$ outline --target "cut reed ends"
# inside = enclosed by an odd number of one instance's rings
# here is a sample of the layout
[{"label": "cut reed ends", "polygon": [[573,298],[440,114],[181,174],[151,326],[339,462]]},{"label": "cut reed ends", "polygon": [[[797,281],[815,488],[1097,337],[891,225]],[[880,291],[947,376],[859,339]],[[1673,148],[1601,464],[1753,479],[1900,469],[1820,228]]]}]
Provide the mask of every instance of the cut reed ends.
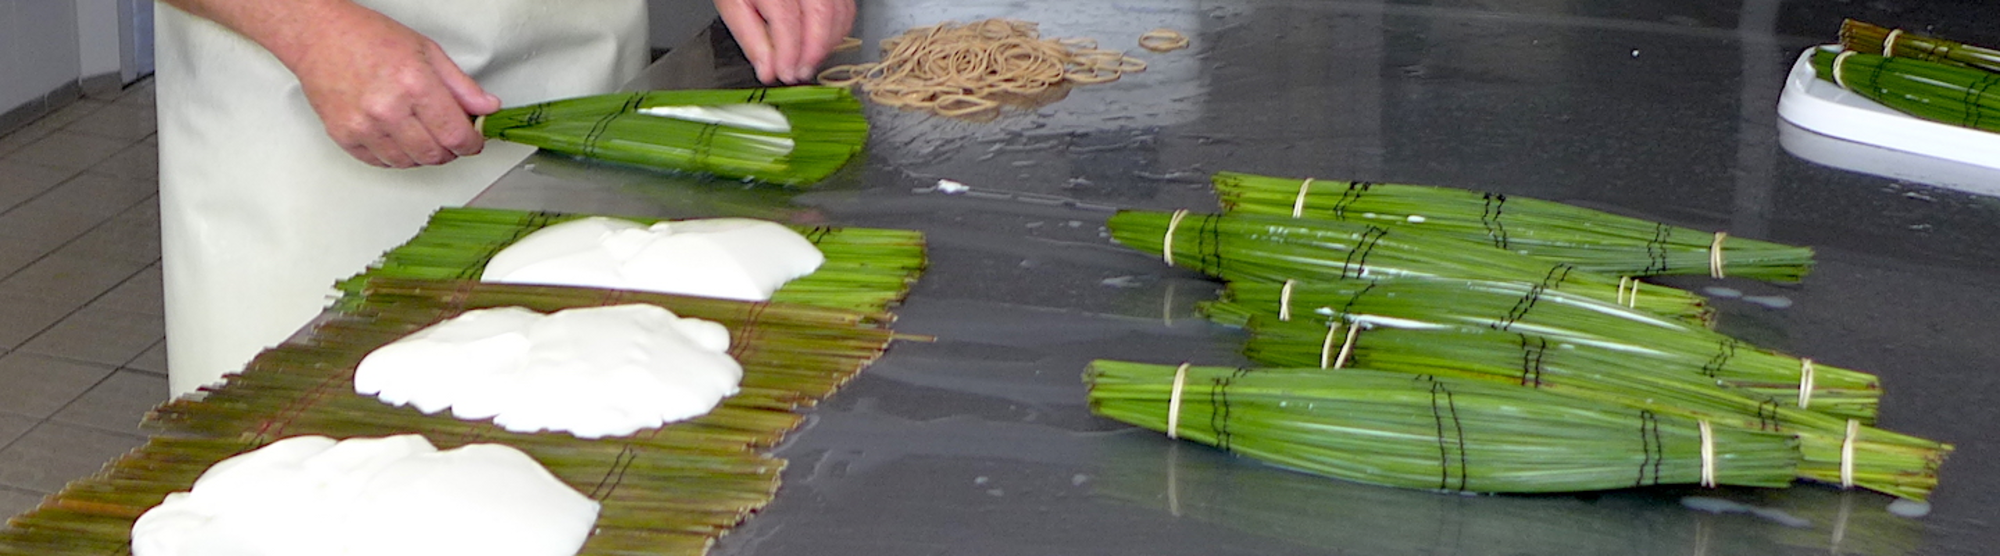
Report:
[{"label": "cut reed ends", "polygon": [[[819,182],[855,157],[867,143],[868,127],[857,100],[845,89],[830,87],[791,87],[771,89],[660,91],[612,94],[568,99],[504,109],[482,119],[481,132],[487,136],[573,155],[658,169],[703,173],[800,187]],[[641,109],[684,106],[712,107],[737,104],[759,104],[773,107],[786,118],[790,129],[780,131],[643,114]]]},{"label": "cut reed ends", "polygon": [[1713,277],[1740,277],[1780,282],[1796,282],[1808,273],[1813,262],[1813,250],[1674,226],[1550,201],[1445,187],[1306,178],[1284,178],[1220,171],[1211,178],[1224,208],[1229,212],[1339,221],[1404,230],[1415,230],[1510,251],[1549,262],[1568,264],[1582,270],[1621,276],[1706,275]]}]

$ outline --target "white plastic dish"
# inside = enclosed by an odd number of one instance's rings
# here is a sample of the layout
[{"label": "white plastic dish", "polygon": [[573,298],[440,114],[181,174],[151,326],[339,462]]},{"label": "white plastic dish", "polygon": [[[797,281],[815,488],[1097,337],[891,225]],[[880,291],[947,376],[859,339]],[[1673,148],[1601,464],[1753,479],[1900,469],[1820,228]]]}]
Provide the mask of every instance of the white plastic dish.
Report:
[{"label": "white plastic dish", "polygon": [[1812,54],[1823,46],[1808,49],[1799,57],[1788,77],[1778,107],[1779,116],[1800,128],[1835,138],[1984,167],[2000,169],[2000,134],[1925,120],[1904,114],[1844,89],[1833,83],[1818,79],[1811,65]]}]

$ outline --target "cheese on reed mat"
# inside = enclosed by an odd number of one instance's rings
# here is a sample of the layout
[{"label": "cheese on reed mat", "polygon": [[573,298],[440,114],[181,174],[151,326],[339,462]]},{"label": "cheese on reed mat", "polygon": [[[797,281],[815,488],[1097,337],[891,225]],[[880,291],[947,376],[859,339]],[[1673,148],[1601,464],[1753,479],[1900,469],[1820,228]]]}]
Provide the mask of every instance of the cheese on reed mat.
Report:
[{"label": "cheese on reed mat", "polygon": [[623,435],[706,414],[725,397],[736,393],[743,368],[728,355],[729,330],[716,322],[680,317],[658,306],[636,304],[572,309],[546,315],[515,307],[470,311],[379,348],[362,360],[354,376],[355,390],[393,405],[408,405],[429,414],[449,407],[455,417],[470,420],[493,419],[495,424],[514,432],[560,431],[584,438]]},{"label": "cheese on reed mat", "polygon": [[619,219],[591,217],[549,226],[524,237],[491,258],[481,279],[491,282],[561,285],[627,289],[753,301],[767,300],[783,283],[815,272],[826,258],[811,242],[785,226],[761,220],[726,218],[663,222],[650,226]]},{"label": "cheese on reed mat", "polygon": [[569,556],[577,553],[594,527],[600,505],[571,489],[523,452],[503,445],[477,444],[440,452],[420,435],[338,440],[315,436],[289,438],[215,464],[197,479],[190,492],[169,494],[163,503],[142,515],[132,527],[133,556],[436,556],[446,554],[477,554],[483,556]]}]

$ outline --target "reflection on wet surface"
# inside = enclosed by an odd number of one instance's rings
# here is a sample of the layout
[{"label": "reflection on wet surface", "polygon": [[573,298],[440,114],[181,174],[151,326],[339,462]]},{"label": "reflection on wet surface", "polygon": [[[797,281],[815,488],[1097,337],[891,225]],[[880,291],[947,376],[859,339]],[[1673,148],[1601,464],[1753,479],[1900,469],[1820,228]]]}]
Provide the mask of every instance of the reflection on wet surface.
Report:
[{"label": "reflection on wet surface", "polygon": [[[1983,180],[1982,175],[1847,171],[1787,153],[1774,107],[1785,71],[1800,49],[1829,39],[1844,16],[1993,41],[2000,8],[1886,2],[1662,1],[1497,2],[866,0],[857,33],[869,41],[937,21],[1011,17],[1040,22],[1045,36],[1089,36],[1148,61],[1149,71],[977,123],[871,106],[874,134],[866,162],[803,194],[541,157],[478,202],[493,206],[670,216],[745,215],[789,221],[921,229],[930,235],[932,267],[904,309],[898,330],[938,336],[936,344],[904,344],[823,407],[781,454],[793,461],[778,501],[716,548],[720,555],[889,554],[1972,554],[2000,539],[1987,516],[2000,484],[1993,424],[2000,421],[2000,261],[2000,199],[1932,185]],[[1687,277],[1665,282],[1710,296],[1721,311],[1719,329],[1761,345],[1884,376],[1884,427],[1958,444],[1926,518],[1892,516],[1889,497],[1805,483],[1786,490],[1651,489],[1565,496],[1458,496],[1372,487],[1305,476],[1131,430],[1088,415],[1079,373],[1091,358],[1239,365],[1240,333],[1201,322],[1192,305],[1213,296],[1216,284],[1108,242],[1101,226],[1113,208],[1213,210],[1206,175],[1221,170],[1457,186],[1563,201],[1687,226],[1815,247],[1821,263],[1799,286]],[[1163,54],[1137,49],[1137,36],[1156,27],[1188,33],[1192,48]],[[687,66],[740,77],[725,60]],[[937,189],[940,178],[967,184],[958,195]]]}]

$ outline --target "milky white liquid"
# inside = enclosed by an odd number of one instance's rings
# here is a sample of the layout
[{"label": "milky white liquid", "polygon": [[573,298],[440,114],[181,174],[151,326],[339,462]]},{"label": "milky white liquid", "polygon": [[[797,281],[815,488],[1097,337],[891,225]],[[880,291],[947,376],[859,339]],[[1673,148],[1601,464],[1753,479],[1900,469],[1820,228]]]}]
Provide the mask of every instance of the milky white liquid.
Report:
[{"label": "milky white liquid", "polygon": [[441,452],[419,435],[339,440],[313,436],[289,438],[220,462],[205,472],[188,492],[170,494],[163,503],[142,515],[133,526],[133,556],[435,556],[451,554],[476,554],[482,556],[570,556],[576,554],[594,527],[600,506],[553,477],[542,465],[513,447],[481,443]]},{"label": "milky white liquid", "polygon": [[454,417],[470,420],[494,419],[495,424],[514,432],[558,431],[584,438],[624,435],[705,414],[738,389],[743,369],[728,353],[729,331],[716,322],[679,317],[658,306],[635,304],[572,309],[544,315],[518,306],[472,311],[415,333],[372,352],[358,365],[354,381],[357,393],[374,396],[391,405],[408,405],[429,414],[449,408]]},{"label": "milky white liquid", "polygon": [[500,252],[489,262],[481,279],[490,282],[562,285],[648,291],[752,301],[766,301],[783,283],[815,272],[826,259],[811,242],[785,226],[761,220],[726,218],[663,222],[650,226],[619,219],[592,217],[549,226],[526,236]]}]

